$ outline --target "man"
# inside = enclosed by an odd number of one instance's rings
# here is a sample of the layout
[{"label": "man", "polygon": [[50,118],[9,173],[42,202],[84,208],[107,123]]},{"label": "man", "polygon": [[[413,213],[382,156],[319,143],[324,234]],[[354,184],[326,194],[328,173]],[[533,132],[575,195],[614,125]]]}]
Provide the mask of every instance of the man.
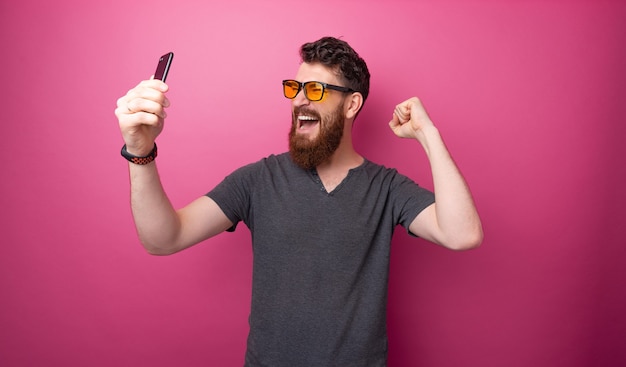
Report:
[{"label": "man", "polygon": [[369,93],[369,72],[365,63],[346,42],[329,37],[301,46],[302,62],[294,79],[282,81],[285,97],[292,99],[292,120],[288,153],[269,157],[235,171],[209,193],[179,210],[174,209],[164,193],[153,158],[156,153],[155,139],[161,133],[169,102],[165,95],[169,87],[157,80],[144,81],[118,100],[116,112],[125,143],[123,155],[130,160],[131,206],[140,239],[149,253],[160,255],[172,254],[227,230],[233,230],[241,220],[251,229],[253,241],[253,289],[246,366],[385,366],[387,354],[386,317],[387,285],[390,243],[394,228],[400,223],[414,235],[455,250],[477,247],[482,241],[482,227],[469,190],[423,106],[417,98],[408,99],[395,107],[390,127],[398,137],[418,140],[430,160],[434,183],[434,195],[397,172],[370,162],[355,151],[352,142],[352,125]]}]

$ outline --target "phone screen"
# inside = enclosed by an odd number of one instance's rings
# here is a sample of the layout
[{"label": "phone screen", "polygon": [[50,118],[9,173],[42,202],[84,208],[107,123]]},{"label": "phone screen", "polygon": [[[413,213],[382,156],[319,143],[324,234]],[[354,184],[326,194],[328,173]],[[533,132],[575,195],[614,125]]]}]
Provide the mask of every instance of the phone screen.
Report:
[{"label": "phone screen", "polygon": [[172,51],[160,57],[154,76],[154,79],[158,79],[164,82],[166,81],[166,78],[170,68],[172,60],[174,55]]}]

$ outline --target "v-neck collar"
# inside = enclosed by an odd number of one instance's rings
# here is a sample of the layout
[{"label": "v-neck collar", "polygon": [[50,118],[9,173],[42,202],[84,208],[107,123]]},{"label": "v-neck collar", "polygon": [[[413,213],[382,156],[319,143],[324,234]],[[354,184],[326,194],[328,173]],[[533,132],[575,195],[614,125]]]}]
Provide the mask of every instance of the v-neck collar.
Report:
[{"label": "v-neck collar", "polygon": [[329,196],[333,195],[342,189],[347,183],[355,171],[360,169],[366,165],[367,159],[363,158],[363,162],[359,165],[353,168],[349,169],[346,175],[342,180],[332,191],[328,192],[321,179],[318,173],[316,167],[308,171],[309,176],[313,181],[319,189],[319,191]]}]

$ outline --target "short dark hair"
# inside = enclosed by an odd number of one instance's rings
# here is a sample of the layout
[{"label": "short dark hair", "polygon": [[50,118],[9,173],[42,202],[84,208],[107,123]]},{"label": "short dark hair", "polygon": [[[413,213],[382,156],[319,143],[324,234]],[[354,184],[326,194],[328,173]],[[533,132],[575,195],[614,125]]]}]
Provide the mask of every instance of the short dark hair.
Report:
[{"label": "short dark hair", "polygon": [[319,63],[331,69],[335,70],[337,74],[346,84],[345,86],[359,92],[363,95],[363,104],[369,93],[369,86],[370,74],[365,62],[351,46],[345,41],[332,37],[324,37],[316,41],[303,44],[300,49],[301,60],[306,63]]}]

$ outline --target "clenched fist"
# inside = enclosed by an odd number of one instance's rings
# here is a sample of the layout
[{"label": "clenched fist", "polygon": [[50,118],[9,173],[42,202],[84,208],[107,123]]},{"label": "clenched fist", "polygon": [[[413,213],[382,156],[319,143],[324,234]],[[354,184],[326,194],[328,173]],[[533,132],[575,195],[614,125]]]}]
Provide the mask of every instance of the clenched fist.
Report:
[{"label": "clenched fist", "polygon": [[411,138],[421,140],[422,134],[425,128],[434,127],[432,122],[422,103],[417,97],[413,97],[397,105],[395,108],[392,119],[389,124],[390,127],[397,136],[403,138]]},{"label": "clenched fist", "polygon": [[147,155],[153,148],[156,138],[163,130],[164,120],[167,115],[164,109],[171,105],[165,94],[168,90],[168,86],[160,80],[151,79],[143,81],[131,90],[124,96],[118,99],[115,114],[118,119],[122,135],[128,152],[134,155],[141,156]]}]

